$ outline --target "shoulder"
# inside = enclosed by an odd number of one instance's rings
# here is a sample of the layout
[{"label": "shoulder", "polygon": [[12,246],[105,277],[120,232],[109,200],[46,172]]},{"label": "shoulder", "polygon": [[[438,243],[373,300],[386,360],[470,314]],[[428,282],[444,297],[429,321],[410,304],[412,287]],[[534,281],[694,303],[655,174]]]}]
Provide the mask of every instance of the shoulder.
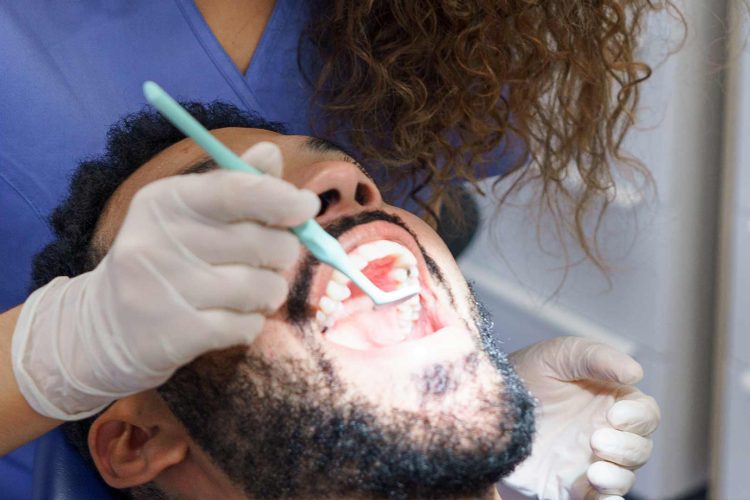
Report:
[{"label": "shoulder", "polygon": [[31,266],[34,255],[44,247],[51,237],[50,229],[34,201],[21,190],[9,182],[0,169],[0,278],[0,311],[23,301],[29,291]]},{"label": "shoulder", "polygon": [[18,231],[17,237],[27,235],[38,227],[48,234],[46,217],[40,208],[40,203],[30,193],[26,192],[19,186],[12,182],[0,167],[0,213],[2,217],[0,227],[0,232],[3,236],[0,240],[1,246],[7,237],[13,237],[14,229]]}]

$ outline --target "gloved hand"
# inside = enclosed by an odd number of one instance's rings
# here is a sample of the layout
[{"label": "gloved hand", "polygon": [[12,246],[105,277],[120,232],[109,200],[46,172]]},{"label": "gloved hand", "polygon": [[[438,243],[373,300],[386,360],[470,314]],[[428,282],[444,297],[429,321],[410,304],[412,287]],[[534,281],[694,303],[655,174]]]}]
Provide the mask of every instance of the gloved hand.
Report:
[{"label": "gloved hand", "polygon": [[165,178],[145,186],[134,196],[121,228],[108,253],[94,270],[73,278],[59,277],[32,294],[23,306],[12,340],[13,368],[21,392],[33,408],[42,415],[65,420],[80,419],[97,412],[117,398],[156,387],[166,381],[176,369],[208,351],[252,342],[264,325],[264,314],[274,311],[287,299],[287,282],[279,272],[294,264],[301,248],[296,237],[286,229],[315,216],[320,206],[316,194],[299,189],[278,178],[282,168],[280,149],[271,143],[259,143],[242,155],[247,162],[274,175],[257,176],[224,170]]},{"label": "gloved hand", "polygon": [[630,490],[635,479],[634,470],[646,463],[652,451],[651,435],[659,424],[660,412],[655,400],[633,386],[643,375],[641,366],[629,356],[603,344],[579,337],[561,337],[535,344],[510,355],[511,361],[528,388],[539,400],[537,430],[530,458],[521,464],[504,482],[525,494],[547,500],[619,498]]}]

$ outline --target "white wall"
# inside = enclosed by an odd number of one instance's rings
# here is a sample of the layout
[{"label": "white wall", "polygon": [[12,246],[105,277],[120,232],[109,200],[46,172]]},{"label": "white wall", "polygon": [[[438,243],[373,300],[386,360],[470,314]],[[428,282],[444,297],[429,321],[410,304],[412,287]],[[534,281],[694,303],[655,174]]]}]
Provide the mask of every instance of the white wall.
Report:
[{"label": "white wall", "polygon": [[[551,238],[542,238],[546,248],[558,256],[539,250],[534,221],[524,207],[506,207],[496,219],[490,206],[484,207],[485,229],[460,262],[467,278],[475,280],[480,295],[495,315],[496,328],[509,351],[555,335],[579,334],[602,340],[630,353],[644,366],[646,375],[641,388],[658,398],[663,412],[663,424],[655,436],[656,447],[651,462],[639,472],[634,492],[645,498],[674,498],[700,487],[707,482],[710,366],[713,329],[716,230],[722,123],[721,64],[723,53],[723,1],[686,0],[678,3],[686,15],[690,26],[685,44],[678,53],[665,57],[682,35],[675,20],[664,14],[653,18],[645,35],[643,57],[655,67],[654,75],[644,86],[639,129],[629,139],[628,150],[643,160],[653,171],[659,191],[657,199],[651,201],[630,196],[626,187],[608,214],[602,236],[603,252],[614,266],[611,290],[599,271],[585,263],[569,269],[562,290],[552,296],[565,275],[558,249]],[[549,222],[544,223],[542,234],[549,234]],[[516,201],[528,198],[523,193]]]},{"label": "white wall", "polygon": [[747,474],[750,469],[750,433],[747,428],[750,417],[750,48],[747,44],[750,21],[747,16],[747,6],[738,0],[733,2],[731,21],[731,42],[729,48],[727,86],[725,103],[724,168],[722,195],[722,224],[719,269],[717,340],[715,356],[715,389],[713,412],[712,471],[712,498],[719,499],[750,498],[750,491],[747,485]]}]

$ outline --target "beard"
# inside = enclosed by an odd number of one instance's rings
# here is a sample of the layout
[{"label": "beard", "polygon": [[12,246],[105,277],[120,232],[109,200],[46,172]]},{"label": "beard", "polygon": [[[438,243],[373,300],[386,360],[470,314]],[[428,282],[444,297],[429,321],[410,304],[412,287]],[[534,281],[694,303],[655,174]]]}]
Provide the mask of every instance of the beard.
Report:
[{"label": "beard", "polygon": [[[194,440],[248,496],[258,498],[319,498],[342,497],[386,498],[447,498],[480,496],[530,454],[534,425],[534,401],[522,384],[496,340],[489,315],[472,294],[475,323],[480,335],[476,350],[461,361],[430,366],[412,379],[422,398],[419,412],[400,410],[383,411],[365,397],[352,397],[344,380],[337,374],[336,365],[317,347],[309,345],[314,363],[280,359],[272,364],[244,349],[232,349],[204,356],[179,370],[159,391],[171,410],[181,420]],[[472,401],[472,408],[450,404],[452,394],[462,393],[461,401]]]}]

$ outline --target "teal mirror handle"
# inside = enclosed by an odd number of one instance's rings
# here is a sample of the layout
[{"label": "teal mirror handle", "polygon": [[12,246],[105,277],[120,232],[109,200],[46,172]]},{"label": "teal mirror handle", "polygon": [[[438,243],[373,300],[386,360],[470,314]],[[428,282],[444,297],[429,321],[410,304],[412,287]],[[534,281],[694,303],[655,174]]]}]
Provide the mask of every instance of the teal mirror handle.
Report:
[{"label": "teal mirror handle", "polygon": [[[155,82],[148,81],[143,84],[143,90],[147,100],[169,119],[180,130],[187,136],[191,138],[201,147],[223,168],[258,175],[265,175],[262,171],[249,165],[222,143],[159,86]],[[317,259],[340,270],[349,276],[348,257],[341,247],[339,242],[324,230],[316,221],[312,219],[290,229]]]}]

